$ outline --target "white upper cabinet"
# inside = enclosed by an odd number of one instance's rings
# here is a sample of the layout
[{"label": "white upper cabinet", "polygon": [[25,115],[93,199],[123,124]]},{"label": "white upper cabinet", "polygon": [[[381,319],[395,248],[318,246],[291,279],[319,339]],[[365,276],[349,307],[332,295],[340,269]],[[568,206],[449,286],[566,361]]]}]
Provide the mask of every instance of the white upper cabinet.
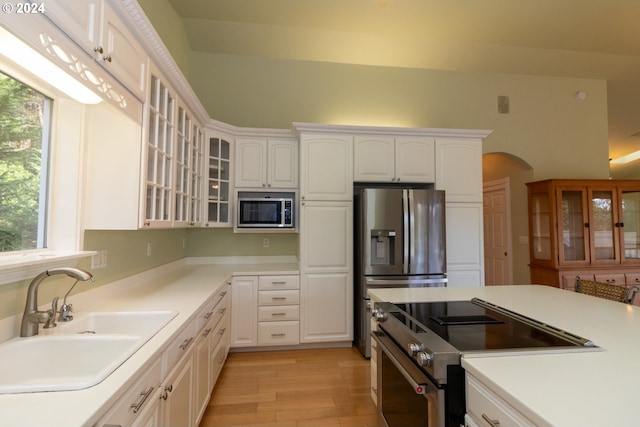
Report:
[{"label": "white upper cabinet", "polygon": [[477,202],[482,203],[482,139],[460,138],[437,138],[436,143],[436,189],[446,191],[446,202]]},{"label": "white upper cabinet", "polygon": [[301,200],[316,200],[351,201],[353,189],[353,136],[349,135],[329,134],[301,134],[300,177],[300,186]]},{"label": "white upper cabinet", "polygon": [[145,85],[148,59],[148,55],[114,10],[108,0],[56,0],[46,4],[46,16],[50,19],[64,31],[81,47],[88,52],[139,99],[143,100],[145,96]]},{"label": "white upper cabinet", "polygon": [[235,183],[235,188],[297,188],[298,180],[298,145],[296,140],[252,138],[246,138],[238,137],[235,143],[236,162]]},{"label": "white upper cabinet", "polygon": [[402,136],[398,137],[382,135],[356,135],[354,141],[354,182],[379,182],[434,183],[435,177],[434,138]]}]

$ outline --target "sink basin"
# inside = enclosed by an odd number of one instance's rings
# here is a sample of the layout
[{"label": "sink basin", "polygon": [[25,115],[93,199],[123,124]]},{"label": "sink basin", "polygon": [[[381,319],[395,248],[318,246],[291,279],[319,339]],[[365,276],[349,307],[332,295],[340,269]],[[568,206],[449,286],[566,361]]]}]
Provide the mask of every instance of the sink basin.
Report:
[{"label": "sink basin", "polygon": [[38,336],[26,338],[16,338],[0,345],[0,393],[15,393],[72,390],[82,389],[95,385],[104,379],[133,354],[141,346],[140,339],[134,336],[102,335],[58,335],[54,336]]},{"label": "sink basin", "polygon": [[99,383],[114,371],[179,313],[171,311],[134,311],[130,312],[92,312],[66,323],[60,321],[55,329],[41,329],[41,334],[32,337],[16,338],[0,344],[0,394],[76,390],[90,387]]},{"label": "sink basin", "polygon": [[154,335],[176,316],[178,312],[168,311],[134,311],[130,312],[92,312],[77,318],[67,323],[62,322],[58,322],[56,334],[92,334],[99,335],[110,334],[131,335],[149,338]]}]

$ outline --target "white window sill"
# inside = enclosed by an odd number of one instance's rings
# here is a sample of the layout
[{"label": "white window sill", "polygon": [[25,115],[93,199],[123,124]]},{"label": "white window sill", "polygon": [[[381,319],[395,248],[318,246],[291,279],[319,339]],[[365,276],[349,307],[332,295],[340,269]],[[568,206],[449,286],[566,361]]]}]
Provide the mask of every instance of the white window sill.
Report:
[{"label": "white window sill", "polygon": [[38,274],[50,268],[65,267],[73,267],[77,265],[78,261],[82,258],[95,255],[96,251],[67,252],[39,251],[37,252],[27,252],[17,255],[4,255],[0,256],[0,285],[33,278]]}]

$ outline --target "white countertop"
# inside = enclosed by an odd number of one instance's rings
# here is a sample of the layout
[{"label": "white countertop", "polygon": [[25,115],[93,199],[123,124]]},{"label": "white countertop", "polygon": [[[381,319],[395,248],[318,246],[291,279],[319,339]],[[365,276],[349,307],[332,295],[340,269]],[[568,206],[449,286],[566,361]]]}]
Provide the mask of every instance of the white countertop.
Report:
[{"label": "white countertop", "polygon": [[370,291],[372,300],[397,302],[463,300],[477,297],[592,340],[602,351],[576,352],[565,354],[546,354],[536,353],[463,357],[462,366],[533,422],[541,426],[571,427],[640,426],[640,419],[634,412],[639,400],[640,372],[635,363],[640,352],[640,308],[545,286],[526,285],[464,288],[431,288],[385,289]]},{"label": "white countertop", "polygon": [[[180,313],[122,365],[102,382],[85,390],[38,393],[0,394],[0,427],[29,427],[40,426],[55,427],[92,426],[108,408],[116,402],[119,390],[125,390],[144,369],[148,361],[160,356],[163,349],[206,301],[212,295],[233,275],[284,274],[299,274],[297,264],[229,264],[215,265],[199,264],[185,265],[181,263],[177,266],[169,266],[126,279],[115,285],[108,285],[69,298],[78,309],[74,314],[79,317],[84,312],[94,311],[171,310]],[[42,361],[46,364],[46,354]]]}]

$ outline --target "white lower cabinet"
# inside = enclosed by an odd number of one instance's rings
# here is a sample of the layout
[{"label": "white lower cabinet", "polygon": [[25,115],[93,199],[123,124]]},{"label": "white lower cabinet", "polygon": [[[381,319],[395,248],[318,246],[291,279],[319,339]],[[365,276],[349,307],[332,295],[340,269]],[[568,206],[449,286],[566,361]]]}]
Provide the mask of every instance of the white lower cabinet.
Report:
[{"label": "white lower cabinet", "polygon": [[299,275],[288,275],[235,276],[232,281],[232,293],[231,347],[237,347],[295,345],[299,343],[299,306],[300,302]]},{"label": "white lower cabinet", "polygon": [[229,282],[210,297],[193,319],[179,333],[128,390],[124,392],[117,402],[95,426],[100,427],[124,427],[189,426],[198,425],[205,410],[213,388],[228,354],[230,339],[230,303]]},{"label": "white lower cabinet", "polygon": [[465,420],[465,424],[470,427],[535,427],[535,424],[530,421],[507,402],[496,394],[472,375],[466,374],[466,387],[467,415]]},{"label": "white lower cabinet", "polygon": [[138,379],[120,398],[117,402],[96,425],[101,427],[114,426],[133,426],[158,425],[159,413],[159,409],[158,392],[160,388],[161,376],[161,358],[157,358]]}]

